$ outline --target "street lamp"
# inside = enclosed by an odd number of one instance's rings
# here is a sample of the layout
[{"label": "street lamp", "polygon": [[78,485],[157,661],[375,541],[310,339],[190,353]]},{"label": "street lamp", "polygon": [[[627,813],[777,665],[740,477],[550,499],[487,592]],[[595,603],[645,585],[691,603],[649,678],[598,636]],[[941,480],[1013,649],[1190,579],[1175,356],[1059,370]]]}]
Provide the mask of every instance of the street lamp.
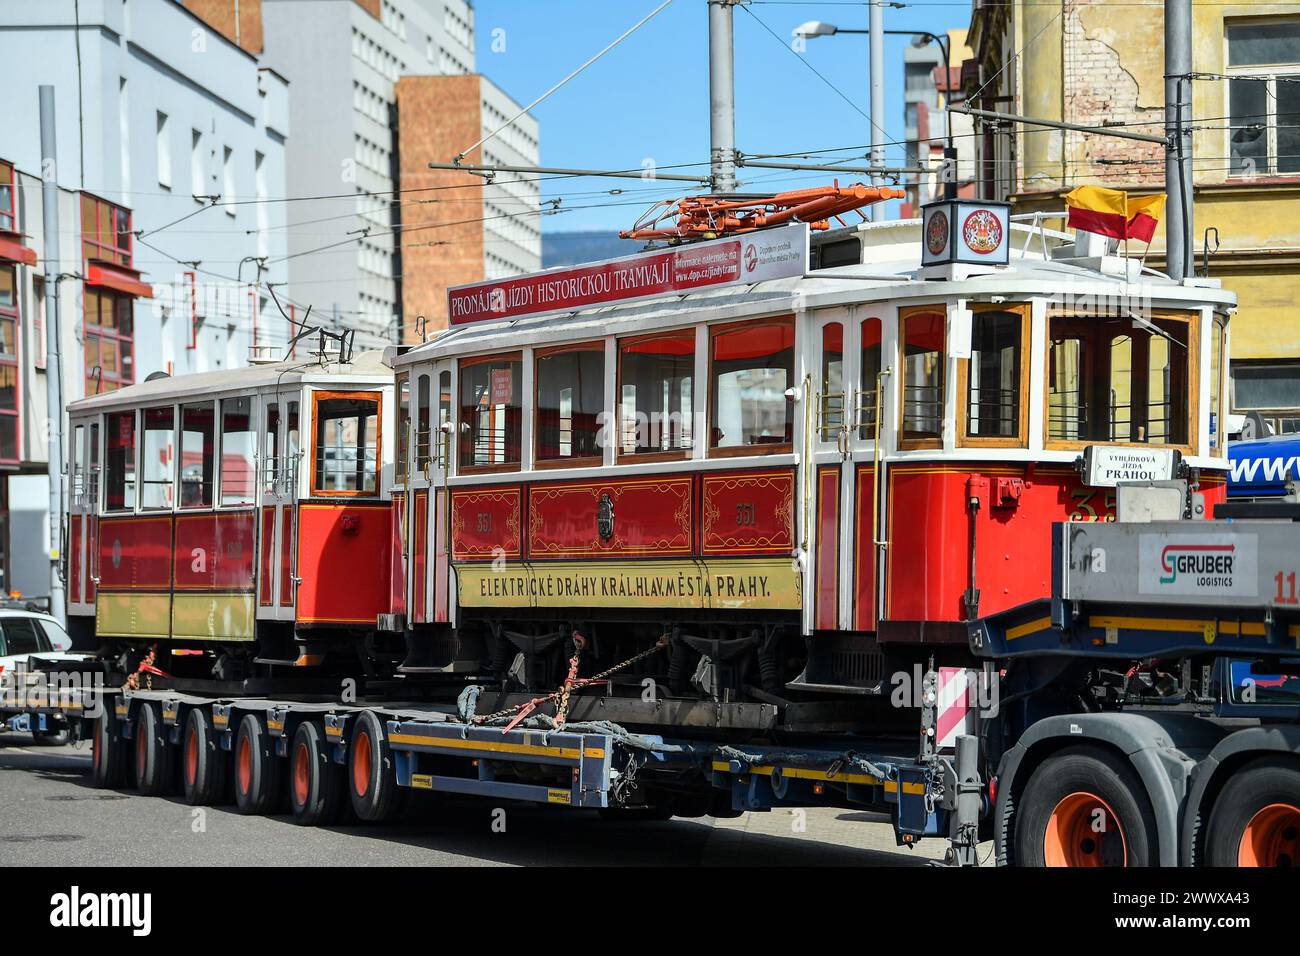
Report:
[{"label": "street lamp", "polygon": [[[793,31],[795,36],[805,39],[842,34],[868,35],[873,31],[861,29],[841,28],[833,24],[815,20],[803,23]],[[925,30],[902,30],[884,29],[879,32],[888,35],[903,35],[912,37],[914,45],[920,46],[927,44],[916,42],[923,38],[938,44],[943,58],[943,67],[946,72],[949,68],[951,60],[947,38]],[[947,145],[945,152],[945,159],[955,162],[956,156],[950,117],[945,116],[945,126]],[[944,182],[945,198],[954,198],[956,190],[955,169],[952,176]],[[876,119],[873,114],[872,124],[876,126]],[[904,6],[901,4],[887,4],[891,6]]]}]

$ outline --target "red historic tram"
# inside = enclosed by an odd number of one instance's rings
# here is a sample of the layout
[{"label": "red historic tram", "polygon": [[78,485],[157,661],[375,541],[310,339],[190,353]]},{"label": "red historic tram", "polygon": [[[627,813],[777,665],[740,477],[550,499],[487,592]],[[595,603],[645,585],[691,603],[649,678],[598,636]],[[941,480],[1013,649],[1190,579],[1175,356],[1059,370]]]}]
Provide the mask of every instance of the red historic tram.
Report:
[{"label": "red historic tram", "polygon": [[1115,481],[1098,477],[1107,466],[1149,478],[1185,477],[1205,508],[1225,496],[1224,359],[1232,296],[1210,281],[1176,283],[1118,257],[1076,258],[1067,237],[1015,225],[1003,207],[963,201],[927,211],[925,222],[869,224],[815,235],[797,224],[450,291],[451,328],[423,345],[341,361],[342,355],[155,381],[73,403],[68,569],[71,619],[135,663],[147,647],[220,677],[246,674],[258,661],[309,666],[337,661],[454,687],[471,681],[523,699],[560,684],[577,651],[582,674],[609,672],[602,689],[628,724],[692,721],[692,702],[707,701],[711,726],[744,726],[747,704],[873,699],[891,673],[925,660],[967,662],[967,622],[1050,594],[1050,524],[1113,518]]}]

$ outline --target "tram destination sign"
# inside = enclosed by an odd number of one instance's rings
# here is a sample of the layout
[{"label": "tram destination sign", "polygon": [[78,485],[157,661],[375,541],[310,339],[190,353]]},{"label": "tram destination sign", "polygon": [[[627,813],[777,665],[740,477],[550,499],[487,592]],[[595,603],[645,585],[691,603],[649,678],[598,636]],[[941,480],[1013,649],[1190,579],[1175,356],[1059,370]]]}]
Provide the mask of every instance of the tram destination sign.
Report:
[{"label": "tram destination sign", "polygon": [[698,242],[616,259],[454,287],[448,290],[448,313],[451,326],[487,321],[497,321],[658,297],[697,290],[805,275],[809,265],[809,226],[797,223],[721,239]]},{"label": "tram destination sign", "polygon": [[1140,482],[1169,481],[1176,477],[1181,456],[1176,449],[1162,448],[1144,448],[1129,446],[1091,445],[1086,448],[1083,455],[1082,470],[1085,484],[1092,487],[1114,487],[1121,483]]}]

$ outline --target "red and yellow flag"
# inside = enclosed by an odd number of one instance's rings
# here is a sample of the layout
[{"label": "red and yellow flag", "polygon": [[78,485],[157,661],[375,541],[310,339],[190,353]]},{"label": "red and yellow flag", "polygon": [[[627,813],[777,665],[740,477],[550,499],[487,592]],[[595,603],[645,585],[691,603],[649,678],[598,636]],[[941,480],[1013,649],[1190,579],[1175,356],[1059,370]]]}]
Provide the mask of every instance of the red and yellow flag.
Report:
[{"label": "red and yellow flag", "polygon": [[1150,243],[1163,213],[1166,201],[1165,194],[1130,199],[1126,192],[1094,186],[1081,186],[1066,194],[1065,198],[1069,211],[1068,223],[1070,227],[1120,240],[1133,239]]}]

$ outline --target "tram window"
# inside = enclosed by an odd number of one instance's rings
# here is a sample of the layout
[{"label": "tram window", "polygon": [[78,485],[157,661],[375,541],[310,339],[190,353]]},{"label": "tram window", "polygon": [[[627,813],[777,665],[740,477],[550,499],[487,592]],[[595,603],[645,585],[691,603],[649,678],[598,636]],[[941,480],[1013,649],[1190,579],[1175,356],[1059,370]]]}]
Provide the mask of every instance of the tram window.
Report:
[{"label": "tram window", "polygon": [[107,415],[106,479],[105,511],[133,511],[136,503],[136,465],[135,460],[136,428],[135,411],[127,411]]},{"label": "tram window", "polygon": [[404,486],[407,472],[407,458],[410,447],[411,410],[410,403],[411,399],[409,378],[404,374],[397,377],[396,385],[397,397],[397,418],[396,455],[394,467],[395,484]]},{"label": "tram window", "polygon": [[843,375],[843,324],[836,322],[825,324],[822,330],[821,394],[819,417],[821,422],[820,435],[822,441],[834,441],[843,425],[845,390]]},{"label": "tram window", "polygon": [[85,467],[85,425],[78,424],[73,427],[73,437],[70,443],[69,466],[71,496],[74,506],[79,506],[84,503],[86,492]]},{"label": "tram window", "polygon": [[450,432],[449,428],[453,413],[452,404],[451,375],[450,371],[444,371],[439,374],[438,395],[439,393],[438,432],[437,445],[439,462],[444,469],[449,467],[450,449]]},{"label": "tram window", "polygon": [[252,397],[239,397],[221,400],[221,428],[220,505],[233,506],[252,504],[254,500],[255,478],[256,433],[252,422]]},{"label": "tram window", "polygon": [[794,406],[784,394],[794,383],[794,324],[789,319],[766,322],[752,322],[715,331],[712,344],[711,447],[718,449],[789,445],[793,437]]},{"label": "tram window", "polygon": [[618,441],[621,454],[681,453],[693,447],[694,425],[693,384],[696,332],[689,330],[623,340],[619,343]]},{"label": "tram window", "polygon": [[488,467],[519,464],[521,448],[521,384],[522,363],[517,353],[508,357],[462,361],[460,372],[461,427],[459,461],[462,468]]},{"label": "tram window", "polygon": [[1062,442],[1112,442],[1187,445],[1190,433],[1190,324],[1185,320],[1164,317],[1135,323],[1131,318],[1104,319],[1055,316],[1051,318],[1048,358],[1048,440]]},{"label": "tram window", "polygon": [[181,454],[180,459],[181,479],[180,507],[185,508],[210,508],[213,503],[213,488],[215,457],[215,436],[214,407],[211,401],[181,406]]},{"label": "tram window", "polygon": [[431,455],[430,396],[430,377],[427,373],[417,377],[417,421],[415,433],[415,471],[422,473],[426,470]]},{"label": "tram window", "polygon": [[286,492],[295,496],[298,470],[297,466],[300,446],[299,400],[292,400],[287,403],[285,442],[286,446],[285,469]]},{"label": "tram window", "polygon": [[1226,422],[1223,415],[1223,357],[1225,350],[1226,327],[1224,321],[1216,315],[1211,326],[1211,366],[1209,434],[1211,450],[1218,451],[1224,448]]},{"label": "tram window", "polygon": [[145,409],[143,413],[143,432],[141,466],[141,510],[170,510],[174,503],[172,469],[174,461],[174,415],[171,407]]},{"label": "tram window", "polygon": [[944,406],[945,312],[923,309],[901,315],[903,352],[902,396],[903,400],[902,435],[904,441],[935,442],[941,440]]},{"label": "tram window", "polygon": [[315,408],[314,472],[312,486],[313,494],[376,494],[378,485],[377,478],[379,439],[379,396],[375,393],[318,393]]},{"label": "tram window", "polygon": [[882,350],[881,319],[872,317],[863,321],[861,329],[861,355],[860,364],[861,378],[859,426],[859,439],[864,440],[874,439],[877,417],[877,390],[881,368]]},{"label": "tram window", "polygon": [[280,437],[280,402],[271,402],[266,405],[265,420],[263,424],[262,452],[263,492],[274,495],[280,474],[281,457],[279,445]]},{"label": "tram window", "polygon": [[604,404],[604,343],[591,343],[541,354],[536,361],[536,456],[539,461],[556,461],[598,458],[601,454],[598,438]]},{"label": "tram window", "polygon": [[89,506],[93,509],[97,504],[98,500],[100,473],[100,449],[99,445],[100,427],[98,421],[92,421],[90,426],[88,446],[88,478],[87,497]]},{"label": "tram window", "polygon": [[974,313],[972,327],[972,356],[965,367],[966,438],[971,439],[1015,439],[1021,437],[1020,429],[1024,318],[1019,311],[986,311]]}]

